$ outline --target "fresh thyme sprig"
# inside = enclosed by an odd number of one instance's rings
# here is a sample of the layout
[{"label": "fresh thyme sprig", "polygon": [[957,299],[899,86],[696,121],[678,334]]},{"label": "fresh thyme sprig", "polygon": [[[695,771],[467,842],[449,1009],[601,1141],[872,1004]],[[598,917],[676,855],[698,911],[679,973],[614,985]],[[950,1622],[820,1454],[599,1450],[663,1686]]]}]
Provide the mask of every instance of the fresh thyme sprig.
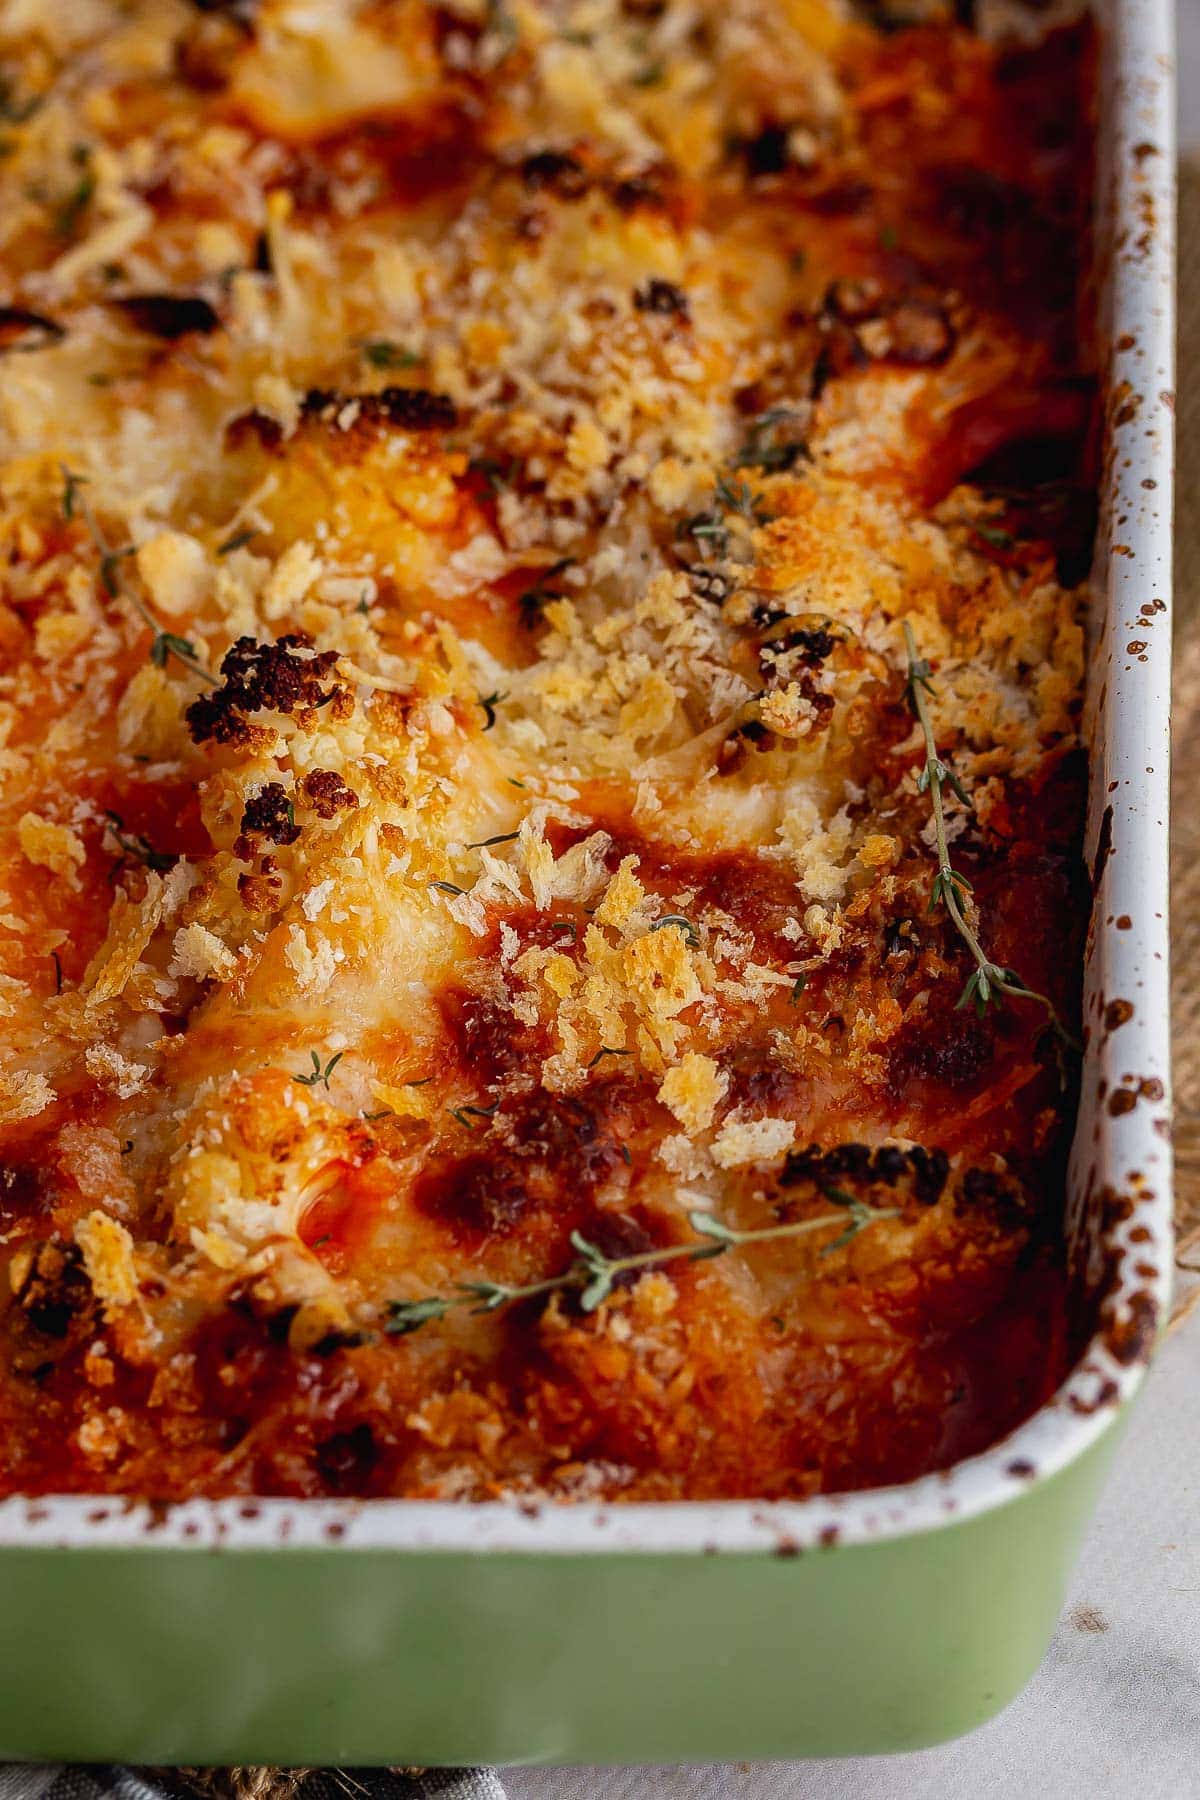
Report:
[{"label": "fresh thyme sprig", "polygon": [[956,1006],[960,1009],[972,1003],[982,1018],[991,1002],[999,1005],[1005,998],[1030,1000],[1044,1008],[1056,1036],[1070,1048],[1079,1049],[1077,1042],[1066,1030],[1050,998],[1028,987],[1016,971],[994,963],[984,950],[967,915],[971,885],[965,876],[952,866],[946,829],[943,789],[947,785],[967,806],[972,803],[957,777],[938,755],[926,695],[933,692],[930,663],[919,657],[911,624],[905,619],[903,626],[907,657],[906,695],[911,711],[920,725],[925,745],[925,764],[917,780],[918,792],[929,792],[934,820],[938,865],[930,891],[929,910],[942,905],[976,964],[965,984]]},{"label": "fresh thyme sprig", "polygon": [[134,553],[131,545],[114,550],[108,543],[82,490],[89,480],[60,464],[64,482],[61,505],[65,520],[82,519],[100,557],[100,581],[108,597],[126,601],[153,634],[149,658],[155,666],[163,668],[172,656],[192,673],[210,686],[217,687],[221,683],[200,660],[195,647],[190,641],[165,630],[139,596],[119,581],[117,572],[120,562]]},{"label": "fresh thyme sprig", "polygon": [[591,1314],[610,1296],[617,1278],[626,1273],[653,1269],[678,1260],[693,1262],[715,1258],[734,1248],[755,1243],[806,1236],[840,1224],[843,1228],[819,1253],[825,1255],[844,1246],[874,1222],[898,1216],[899,1208],[876,1209],[835,1187],[821,1190],[841,1210],[814,1218],[747,1231],[733,1229],[708,1213],[689,1211],[688,1222],[703,1241],[673,1245],[613,1259],[576,1230],[569,1240],[577,1255],[561,1274],[519,1287],[487,1281],[457,1283],[454,1294],[428,1296],[415,1301],[393,1301],[384,1331],[390,1335],[407,1335],[459,1308],[478,1314],[492,1312],[515,1301],[567,1290],[578,1290],[580,1311]]}]

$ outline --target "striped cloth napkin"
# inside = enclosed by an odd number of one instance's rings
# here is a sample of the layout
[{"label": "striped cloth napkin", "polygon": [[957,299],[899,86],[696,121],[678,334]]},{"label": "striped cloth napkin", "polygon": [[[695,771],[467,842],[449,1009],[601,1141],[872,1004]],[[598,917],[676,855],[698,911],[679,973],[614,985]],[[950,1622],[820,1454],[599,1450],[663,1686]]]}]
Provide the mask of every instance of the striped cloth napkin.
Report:
[{"label": "striped cloth napkin", "polygon": [[[197,1771],[197,1775],[219,1775],[223,1780],[190,1782],[173,1771],[102,1765],[11,1765],[0,1769],[0,1800],[198,1800],[198,1796],[210,1795],[212,1800],[433,1800],[505,1800],[505,1790],[494,1770],[476,1768],[431,1770],[408,1773],[401,1770],[346,1768],[289,1773],[285,1771]],[[243,1783],[234,1778],[240,1774],[258,1776],[259,1780]]]}]

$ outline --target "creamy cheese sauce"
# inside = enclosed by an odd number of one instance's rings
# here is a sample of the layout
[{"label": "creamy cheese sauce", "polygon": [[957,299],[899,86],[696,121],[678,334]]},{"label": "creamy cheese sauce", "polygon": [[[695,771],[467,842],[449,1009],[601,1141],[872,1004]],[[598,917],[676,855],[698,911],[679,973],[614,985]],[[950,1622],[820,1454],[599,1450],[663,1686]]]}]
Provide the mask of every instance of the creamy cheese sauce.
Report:
[{"label": "creamy cheese sauce", "polygon": [[[1091,40],[1080,26],[1033,50],[993,48],[944,18],[897,30],[814,0],[573,4],[25,3],[0,24],[0,1259],[0,1490],[659,1498],[803,1494],[906,1478],[985,1445],[1047,1397],[1069,1358],[1059,1236],[1083,927],[1082,617],[1094,479],[1086,269]],[[965,933],[933,887],[939,856],[915,680],[925,701]],[[1026,995],[981,991],[968,937]]]}]

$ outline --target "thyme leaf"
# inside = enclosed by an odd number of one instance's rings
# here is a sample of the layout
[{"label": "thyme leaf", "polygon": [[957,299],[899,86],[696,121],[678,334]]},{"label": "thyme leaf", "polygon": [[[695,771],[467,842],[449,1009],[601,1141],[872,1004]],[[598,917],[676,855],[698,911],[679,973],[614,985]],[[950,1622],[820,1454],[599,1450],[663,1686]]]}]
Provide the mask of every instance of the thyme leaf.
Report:
[{"label": "thyme leaf", "polygon": [[496,723],[496,707],[509,696],[504,692],[497,690],[486,696],[480,696],[478,702],[485,714],[484,732],[490,731]]},{"label": "thyme leaf", "polygon": [[359,346],[364,359],[375,368],[390,370],[406,370],[417,366],[422,360],[419,355],[387,339],[365,340]]},{"label": "thyme leaf", "polygon": [[728,550],[729,533],[720,515],[712,509],[693,515],[679,526],[679,535],[689,535],[700,544],[711,547],[717,557],[723,557]]},{"label": "thyme leaf", "polygon": [[155,851],[144,835],[127,831],[120,815],[107,809],[104,814],[107,829],[125,854],[141,862],[146,868],[159,873],[172,869],[178,859],[174,854]]},{"label": "thyme leaf", "polygon": [[223,558],[249,543],[258,534],[251,527],[234,533],[219,544],[216,549],[216,557]]},{"label": "thyme leaf", "polygon": [[293,1074],[292,1079],[299,1084],[311,1088],[322,1085],[328,1090],[330,1083],[330,1077],[335,1067],[342,1059],[344,1052],[334,1053],[323,1066],[320,1057],[316,1051],[310,1052],[312,1067],[311,1074]]},{"label": "thyme leaf", "polygon": [[125,601],[153,634],[149,655],[154,666],[164,669],[172,656],[208,685],[217,688],[221,684],[200,659],[196,647],[189,640],[163,629],[150,609],[137,593],[121,583],[118,572],[121,562],[136,552],[132,545],[114,549],[108,543],[82,490],[88,483],[89,478],[76,474],[60,463],[64,483],[61,504],[65,520],[82,519],[100,557],[99,577],[102,588],[109,599]]},{"label": "thyme leaf", "polygon": [[533,630],[537,625],[547,604],[565,597],[561,589],[552,585],[563,572],[574,564],[576,560],[573,556],[567,556],[546,567],[532,587],[523,591],[518,598],[519,617],[526,630]]},{"label": "thyme leaf", "polygon": [[54,229],[57,235],[65,238],[72,235],[91,202],[96,190],[96,177],[90,165],[91,151],[87,145],[77,143],[71,150],[71,161],[81,172],[75,185],[60,203],[54,215]]},{"label": "thyme leaf", "polygon": [[1078,1051],[1080,1046],[1067,1030],[1050,998],[1029,988],[1016,972],[994,963],[984,950],[968,916],[971,886],[966,877],[952,866],[945,822],[943,786],[948,785],[963,798],[967,797],[938,754],[926,697],[934,692],[929,663],[919,657],[911,625],[906,619],[903,626],[907,660],[906,695],[911,709],[920,726],[925,746],[924,769],[918,780],[918,791],[929,793],[933,814],[938,864],[931,888],[929,909],[943,908],[976,964],[956,1003],[958,1010],[973,1005],[979,1016],[984,1016],[989,1006],[1017,999],[1033,1001],[1045,1010],[1052,1030],[1063,1045]]},{"label": "thyme leaf", "polygon": [[748,526],[761,526],[770,522],[772,515],[761,509],[760,498],[754,494],[748,483],[730,480],[723,476],[717,482],[712,505],[707,509],[684,520],[678,529],[678,536],[689,535],[697,542],[711,549],[719,559],[727,556],[730,545],[730,519],[738,519]]},{"label": "thyme leaf", "polygon": [[486,1120],[491,1119],[499,1108],[498,1100],[488,1107],[482,1107],[472,1104],[465,1104],[459,1107],[447,1109],[450,1115],[465,1129],[469,1131],[474,1129],[470,1119],[475,1117]]},{"label": "thyme leaf", "polygon": [[117,571],[120,562],[135,554],[133,545],[129,545],[117,550],[104,552],[100,562],[100,576],[102,584],[110,598],[116,599],[120,592]]},{"label": "thyme leaf", "polygon": [[520,41],[521,35],[520,25],[513,13],[508,10],[504,0],[486,0],[485,13],[485,24],[487,33],[494,36],[498,45],[498,61],[503,62]]},{"label": "thyme leaf", "polygon": [[717,483],[715,493],[716,502],[726,515],[739,517],[751,525],[762,525],[770,522],[771,515],[762,510],[759,496],[754,495],[747,482],[731,482],[722,476]]},{"label": "thyme leaf", "polygon": [[406,1335],[419,1329],[429,1322],[442,1319],[454,1304],[462,1304],[454,1299],[432,1296],[422,1300],[409,1302],[392,1302],[389,1309],[390,1315],[384,1328],[387,1335]]},{"label": "thyme leaf", "polygon": [[76,516],[80,499],[79,490],[89,482],[90,478],[70,471],[65,465],[60,465],[64,480],[64,484],[61,503],[62,513],[65,520],[70,521]]},{"label": "thyme leaf", "polygon": [[580,1311],[591,1314],[609,1298],[620,1276],[665,1266],[674,1261],[696,1262],[709,1260],[746,1245],[806,1236],[841,1226],[833,1240],[822,1248],[822,1255],[841,1247],[877,1221],[898,1216],[900,1208],[877,1209],[837,1189],[822,1189],[840,1210],[808,1219],[740,1232],[709,1213],[693,1209],[687,1214],[695,1239],[622,1257],[611,1257],[576,1229],[569,1238],[575,1257],[560,1274],[524,1285],[512,1286],[485,1281],[459,1283],[453,1293],[391,1302],[385,1332],[390,1335],[407,1335],[459,1308],[476,1314],[495,1311],[511,1302],[568,1290],[577,1292]]},{"label": "thyme leaf", "polygon": [[682,931],[688,948],[697,950],[700,946],[700,937],[695,925],[683,915],[667,914],[650,925],[650,932],[656,932],[669,927],[675,927]]},{"label": "thyme leaf", "polygon": [[521,466],[519,460],[513,457],[499,458],[487,455],[477,455],[470,458],[468,464],[469,472],[478,476],[483,481],[490,496],[495,498],[512,487],[519,475]]},{"label": "thyme leaf", "polygon": [[808,453],[804,441],[793,434],[787,436],[788,428],[802,423],[800,414],[790,407],[777,407],[766,410],[754,423],[733,460],[733,468],[754,467],[766,472],[783,472],[789,470],[799,458]]},{"label": "thyme leaf", "polygon": [[15,96],[11,82],[6,78],[0,78],[0,121],[12,125],[20,125],[25,123],[37,112],[44,102],[45,95],[35,95],[19,101]]},{"label": "thyme leaf", "polygon": [[506,1303],[513,1295],[516,1290],[504,1284],[483,1280],[456,1284],[462,1292],[478,1300],[480,1304],[475,1310],[482,1312],[493,1311]]},{"label": "thyme leaf", "polygon": [[170,657],[173,656],[194,672],[200,672],[195,645],[189,640],[170,632],[156,630],[150,651],[150,660],[156,667],[165,668]]}]

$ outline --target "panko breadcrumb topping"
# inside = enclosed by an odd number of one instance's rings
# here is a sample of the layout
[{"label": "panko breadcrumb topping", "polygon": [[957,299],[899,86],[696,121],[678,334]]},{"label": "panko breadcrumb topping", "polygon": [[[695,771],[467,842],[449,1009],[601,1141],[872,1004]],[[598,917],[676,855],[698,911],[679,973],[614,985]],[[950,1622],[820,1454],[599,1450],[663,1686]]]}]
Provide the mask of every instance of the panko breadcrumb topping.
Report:
[{"label": "panko breadcrumb topping", "polygon": [[1080,25],[1035,48],[987,44],[936,5],[903,20],[822,0],[609,0],[185,4],[183,0],[24,0],[0,25],[0,1077],[0,1492],[681,1498],[802,1495],[904,1479],[984,1446],[1052,1392],[1072,1352],[1059,1238],[1082,930],[1082,610],[1094,506],[1086,269],[1091,35]]}]

